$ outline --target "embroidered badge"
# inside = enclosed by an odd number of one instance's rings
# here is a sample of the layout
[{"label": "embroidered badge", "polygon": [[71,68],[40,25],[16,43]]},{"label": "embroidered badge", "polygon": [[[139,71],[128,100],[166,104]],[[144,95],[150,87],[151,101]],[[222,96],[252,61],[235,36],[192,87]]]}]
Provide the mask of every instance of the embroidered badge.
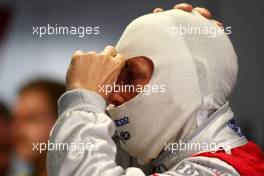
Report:
[{"label": "embroidered badge", "polygon": [[125,131],[121,131],[119,137],[120,135],[120,138],[125,145],[125,141],[129,140],[131,136],[129,132]]},{"label": "embroidered badge", "polygon": [[228,124],[231,129],[239,136],[241,137],[244,136],[244,135],[237,122],[235,119],[230,119],[232,120],[229,120]]},{"label": "embroidered badge", "polygon": [[120,119],[114,121],[116,127],[122,126],[128,124],[129,122],[129,118],[128,117],[124,117]]}]

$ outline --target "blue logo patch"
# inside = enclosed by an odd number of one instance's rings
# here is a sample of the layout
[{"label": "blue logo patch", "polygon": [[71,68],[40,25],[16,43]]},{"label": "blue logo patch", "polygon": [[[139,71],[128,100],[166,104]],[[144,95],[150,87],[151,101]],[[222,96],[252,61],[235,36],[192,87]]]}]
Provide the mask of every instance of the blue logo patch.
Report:
[{"label": "blue logo patch", "polygon": [[118,120],[115,120],[114,122],[116,127],[122,126],[128,124],[129,122],[129,118],[127,117],[125,117]]},{"label": "blue logo patch", "polygon": [[236,134],[241,137],[244,136],[244,135],[237,122],[235,119],[230,119],[232,120],[229,120],[228,124],[229,126],[235,133]]}]

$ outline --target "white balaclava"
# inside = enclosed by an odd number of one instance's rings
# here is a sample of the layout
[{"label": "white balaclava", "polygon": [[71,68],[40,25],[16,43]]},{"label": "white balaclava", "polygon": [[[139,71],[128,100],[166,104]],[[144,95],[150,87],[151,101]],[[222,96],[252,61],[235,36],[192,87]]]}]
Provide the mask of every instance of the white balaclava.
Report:
[{"label": "white balaclava", "polygon": [[[207,117],[207,112],[211,112],[225,103],[235,84],[237,72],[237,59],[232,45],[227,35],[220,32],[216,35],[214,30],[221,29],[211,21],[195,13],[191,13],[178,10],[171,10],[153,14],[148,14],[138,18],[129,24],[125,30],[116,46],[118,53],[124,54],[127,59],[139,56],[144,56],[152,60],[154,67],[154,71],[151,79],[148,85],[165,85],[165,90],[148,95],[142,92],[132,99],[117,107],[108,110],[111,117],[115,122],[118,133],[121,139],[121,145],[129,154],[138,158],[139,163],[146,164],[152,159],[156,158],[165,146],[165,143],[176,141],[187,137],[199,124],[202,119]],[[211,106],[204,106],[207,97],[211,97]]]}]

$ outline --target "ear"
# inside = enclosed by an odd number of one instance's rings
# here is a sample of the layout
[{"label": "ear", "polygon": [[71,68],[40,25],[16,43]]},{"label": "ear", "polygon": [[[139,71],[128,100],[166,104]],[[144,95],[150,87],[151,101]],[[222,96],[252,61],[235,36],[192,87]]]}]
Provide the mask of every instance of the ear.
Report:
[{"label": "ear", "polygon": [[138,57],[134,57],[127,60],[127,64],[130,65],[132,65],[134,61],[135,62],[138,64],[142,65],[142,71],[143,69],[145,73],[146,71],[149,78],[152,76],[154,69],[154,64],[151,59],[145,56],[136,56]]}]

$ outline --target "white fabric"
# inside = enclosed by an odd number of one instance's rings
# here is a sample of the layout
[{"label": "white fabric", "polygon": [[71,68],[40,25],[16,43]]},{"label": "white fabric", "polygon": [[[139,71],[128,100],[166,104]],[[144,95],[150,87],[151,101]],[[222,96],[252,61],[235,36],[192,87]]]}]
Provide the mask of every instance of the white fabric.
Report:
[{"label": "white fabric", "polygon": [[[178,25],[188,26],[188,25],[213,27],[213,23],[197,14],[188,13],[178,10],[174,10],[155,14],[151,14],[138,18],[128,26],[117,45],[118,52],[125,54],[127,58],[138,56],[146,56],[152,60],[155,68],[150,84],[166,85],[166,92],[147,95],[141,94],[124,104],[110,111],[114,120],[119,120],[125,117],[129,117],[129,122],[117,128],[119,132],[127,130],[131,135],[123,147],[138,158],[141,163],[146,163],[157,156],[165,146],[166,143],[185,138],[196,128],[196,117],[200,117],[202,124],[198,127],[203,129],[205,135],[209,126],[203,126],[204,114],[208,114],[215,109],[224,104],[235,83],[237,70],[236,57],[230,41],[226,35],[218,35],[213,38],[209,35],[181,35],[171,36],[166,32],[168,27],[174,27]],[[116,154],[116,146],[111,138],[115,131],[114,123],[105,113],[105,103],[102,97],[93,92],[78,90],[65,93],[59,100],[59,118],[52,130],[50,139],[51,143],[73,144],[88,143],[92,148],[84,150],[81,148],[65,150],[48,150],[48,175],[53,176],[65,176],[69,175],[88,176],[96,176],[101,175],[108,176],[142,176],[146,175],[138,168],[129,168],[125,170],[116,164],[115,160]],[[221,172],[226,175],[239,175],[233,167],[222,161],[216,159],[201,157],[193,157],[186,156],[172,165],[168,164],[170,170],[159,175],[170,175],[179,176],[188,174],[193,176],[198,174],[212,176]],[[222,129],[212,128],[210,134],[222,134]],[[213,102],[208,107],[206,97],[212,97]],[[225,125],[220,123],[216,126],[222,127]],[[191,166],[193,172],[189,174]],[[209,142],[215,142],[212,138]],[[200,137],[194,138],[199,141]]]},{"label": "white fabric", "polygon": [[[170,144],[167,145],[162,153],[158,157],[158,158],[152,161],[152,165],[158,166],[162,165],[167,168],[171,168],[176,164],[188,157],[201,152],[214,152],[220,150],[224,150],[227,154],[231,154],[231,149],[233,149],[241,146],[247,144],[247,140],[234,118],[234,116],[228,102],[227,102],[216,111],[212,114],[196,129],[192,133],[189,137],[179,142],[186,144],[187,148],[182,147],[182,148],[170,145]],[[236,132],[234,132],[234,129],[230,127],[230,122],[236,123],[237,125]]]},{"label": "white fabric", "polygon": [[[58,148],[49,149],[47,160],[48,175],[51,176],[132,176],[144,176],[152,173],[144,173],[139,168],[131,167],[124,169],[116,164],[115,160],[116,154],[116,146],[111,137],[115,131],[115,127],[113,121],[104,113],[105,103],[102,97],[93,92],[81,90],[73,90],[65,93],[59,100],[59,118],[52,130],[50,139],[50,143],[57,144],[57,147],[62,144],[66,150],[62,150]],[[162,176],[181,176],[185,175],[194,176],[200,175],[213,176],[217,175],[237,176],[239,175],[233,167],[222,161],[217,159],[202,157],[190,157],[190,155],[186,155],[181,161],[170,166],[166,164],[169,170],[160,174],[155,174]],[[217,115],[215,120],[208,126],[199,126],[203,128],[196,137],[194,133],[193,140],[202,142],[203,140],[208,138],[210,142],[217,142],[223,135],[227,134],[223,141],[232,141],[236,138],[240,138],[232,133],[225,122],[233,116],[230,112],[220,118]],[[82,149],[84,148],[68,149],[65,146],[67,145],[87,143],[92,148]],[[218,135],[211,135],[213,134],[220,134]],[[207,132],[209,129],[210,133]]]},{"label": "white fabric", "polygon": [[[135,20],[127,26],[123,34],[116,47],[118,51],[126,56],[126,58],[132,58],[138,56],[145,56],[152,60],[154,64],[154,72],[149,84],[152,85],[165,85],[165,93],[153,93],[149,95],[141,93],[129,101],[109,111],[110,115],[113,120],[121,120],[126,117],[129,119],[129,123],[116,127],[119,135],[127,132],[131,135],[125,140],[121,141],[121,146],[133,156],[136,156],[141,164],[145,164],[152,159],[156,158],[164,147],[165,143],[185,138],[197,127],[196,119],[199,125],[207,116],[207,114],[225,103],[235,84],[237,71],[237,64],[236,55],[228,37],[224,34],[220,34],[213,36],[210,34],[198,34],[196,33],[183,35],[181,34],[175,35],[168,31],[171,29],[187,28],[193,26],[201,29],[208,28],[218,28],[214,23],[202,17],[198,14],[185,12],[180,10],[171,10],[165,12],[145,15]],[[208,96],[213,98],[212,104],[209,109],[203,107],[203,99]]]}]

